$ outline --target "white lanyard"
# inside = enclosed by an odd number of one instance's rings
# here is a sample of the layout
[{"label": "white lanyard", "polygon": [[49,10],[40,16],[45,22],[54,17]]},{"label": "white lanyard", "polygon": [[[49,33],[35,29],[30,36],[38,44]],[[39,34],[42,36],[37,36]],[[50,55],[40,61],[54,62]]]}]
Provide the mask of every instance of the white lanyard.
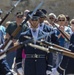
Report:
[{"label": "white lanyard", "polygon": [[[38,36],[38,30],[40,29],[36,28],[38,29],[32,29],[31,30],[32,35],[34,40],[34,43],[36,43]],[[34,30],[36,31],[34,32],[33,30]]]}]

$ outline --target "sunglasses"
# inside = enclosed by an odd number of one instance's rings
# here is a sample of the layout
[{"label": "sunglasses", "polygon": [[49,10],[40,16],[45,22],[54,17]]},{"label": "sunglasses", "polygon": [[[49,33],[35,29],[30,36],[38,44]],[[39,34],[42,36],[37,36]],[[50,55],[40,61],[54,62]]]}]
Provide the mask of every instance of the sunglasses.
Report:
[{"label": "sunglasses", "polygon": [[30,19],[33,21],[38,21],[38,19]]},{"label": "sunglasses", "polygon": [[23,18],[23,16],[17,16],[17,18]]},{"label": "sunglasses", "polygon": [[58,20],[61,21],[66,21],[64,20]]},{"label": "sunglasses", "polygon": [[74,24],[74,22],[70,23],[73,24]]},{"label": "sunglasses", "polygon": [[55,19],[53,18],[49,17],[51,18],[48,19]]}]

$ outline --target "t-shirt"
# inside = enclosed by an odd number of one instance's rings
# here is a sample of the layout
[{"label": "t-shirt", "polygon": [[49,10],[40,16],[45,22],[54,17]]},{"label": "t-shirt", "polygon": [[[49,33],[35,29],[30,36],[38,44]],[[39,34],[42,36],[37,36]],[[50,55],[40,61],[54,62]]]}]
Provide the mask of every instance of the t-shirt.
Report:
[{"label": "t-shirt", "polygon": [[[17,24],[14,20],[14,22],[10,23],[6,30],[6,34],[7,33],[10,35],[16,30],[17,26]],[[22,28],[18,33],[15,38],[16,39],[20,38],[19,37],[19,34],[24,31],[26,31],[28,27],[27,27],[25,23],[22,27]],[[16,33],[17,32],[15,32],[15,33]]]}]

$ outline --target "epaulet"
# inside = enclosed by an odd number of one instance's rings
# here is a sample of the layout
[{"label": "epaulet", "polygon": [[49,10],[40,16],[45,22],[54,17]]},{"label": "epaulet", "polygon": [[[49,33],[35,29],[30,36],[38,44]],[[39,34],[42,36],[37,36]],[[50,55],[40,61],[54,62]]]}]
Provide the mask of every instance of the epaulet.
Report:
[{"label": "epaulet", "polygon": [[21,33],[21,35],[25,35],[28,31],[29,30],[26,31]]}]

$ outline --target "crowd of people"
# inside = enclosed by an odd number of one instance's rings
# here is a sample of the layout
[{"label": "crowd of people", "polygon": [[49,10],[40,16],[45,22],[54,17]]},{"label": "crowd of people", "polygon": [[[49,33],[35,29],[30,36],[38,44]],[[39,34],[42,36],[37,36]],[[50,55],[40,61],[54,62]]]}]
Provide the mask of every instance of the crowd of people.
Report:
[{"label": "crowd of people", "polygon": [[[19,43],[23,42],[23,46],[20,46],[22,47],[16,49],[16,50],[0,56],[0,75],[74,75],[74,58],[69,57],[64,55],[59,51],[60,52],[54,51],[50,51],[50,53],[48,53],[37,48],[35,48],[29,45],[29,43],[33,44],[34,45],[38,45],[42,47],[49,48],[49,46],[38,42],[39,41],[43,41],[41,40],[48,42],[52,44],[57,44],[59,46],[70,50],[70,52],[74,52],[74,21],[73,17],[72,20],[68,15],[60,14],[57,17],[56,14],[52,13],[47,14],[47,11],[44,9],[38,9],[33,15],[31,18],[30,16],[33,12],[34,11],[26,10],[23,12],[24,11],[19,11],[14,15],[15,19],[16,20],[12,21],[11,20],[6,22],[5,25],[0,25],[0,52],[3,52],[4,49],[2,47],[6,42],[8,40],[12,40],[12,42],[9,46],[8,49],[12,47],[13,47]],[[69,40],[60,32],[61,31],[66,35],[68,35]],[[2,21],[1,14],[2,14],[2,10],[0,10],[0,22]],[[17,33],[17,35],[15,36],[12,34],[14,33]],[[26,20],[28,20],[24,23],[21,23],[25,21]],[[16,32],[15,31],[17,29],[19,30]],[[20,27],[21,29],[18,28]],[[27,36],[28,38],[25,37]]]}]

